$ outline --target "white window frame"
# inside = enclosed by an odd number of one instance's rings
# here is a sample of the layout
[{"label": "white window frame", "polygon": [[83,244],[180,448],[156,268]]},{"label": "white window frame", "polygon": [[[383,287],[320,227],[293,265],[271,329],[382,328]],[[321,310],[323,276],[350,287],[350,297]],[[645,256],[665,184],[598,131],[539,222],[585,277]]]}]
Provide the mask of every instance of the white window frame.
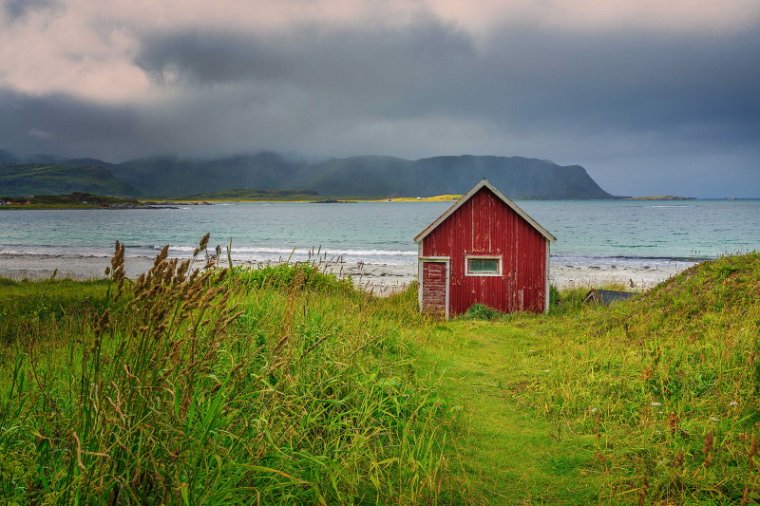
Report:
[{"label": "white window frame", "polygon": [[[465,261],[464,270],[465,276],[484,277],[498,277],[502,276],[503,268],[502,256],[490,255],[465,255]],[[484,260],[497,260],[497,272],[471,272],[469,269],[469,262],[471,259]]]}]

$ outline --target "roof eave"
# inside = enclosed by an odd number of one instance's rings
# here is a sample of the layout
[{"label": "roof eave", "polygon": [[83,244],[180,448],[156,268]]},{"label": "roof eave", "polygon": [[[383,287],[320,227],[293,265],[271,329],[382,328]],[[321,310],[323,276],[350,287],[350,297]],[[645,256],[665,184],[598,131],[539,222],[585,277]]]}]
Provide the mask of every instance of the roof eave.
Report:
[{"label": "roof eave", "polygon": [[526,221],[545,238],[551,243],[556,241],[556,237],[550,233],[523,210],[513,201],[507,197],[487,180],[483,179],[471,189],[468,193],[464,195],[435,220],[418,234],[414,239],[416,243],[419,243],[441,224],[466,202],[480,190],[485,187],[493,193],[509,207]]}]

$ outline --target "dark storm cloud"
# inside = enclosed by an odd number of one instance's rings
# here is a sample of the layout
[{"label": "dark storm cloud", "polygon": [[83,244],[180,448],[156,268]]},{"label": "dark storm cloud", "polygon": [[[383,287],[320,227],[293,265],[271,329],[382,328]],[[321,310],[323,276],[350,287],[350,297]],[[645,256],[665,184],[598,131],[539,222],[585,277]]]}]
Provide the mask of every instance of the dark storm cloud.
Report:
[{"label": "dark storm cloud", "polygon": [[119,107],[99,105],[62,95],[34,97],[7,90],[0,90],[0,148],[7,148],[25,156],[40,153],[50,153],[64,157],[99,156],[111,159],[134,154],[136,146],[145,146],[137,113],[130,107]]},{"label": "dark storm cloud", "polygon": [[237,34],[205,33],[194,32],[182,33],[167,36],[162,34],[145,37],[142,49],[135,62],[160,84],[167,85],[166,75],[177,71],[177,77],[190,84],[209,84],[246,79],[277,79],[291,76],[293,71],[292,64],[283,57],[288,53],[283,48],[269,47],[264,42]]},{"label": "dark storm cloud", "polygon": [[682,130],[685,135],[717,135],[738,142],[757,137],[760,120],[760,66],[752,64],[760,39],[760,32],[756,30],[729,37],[602,35],[575,35],[510,30],[479,48],[462,32],[431,21],[408,30],[346,30],[324,33],[315,29],[269,37],[255,37],[195,32],[153,36],[147,39],[136,61],[161,84],[165,75],[176,74],[181,82],[198,93],[215,84],[273,83],[298,89],[318,100],[339,102],[337,110],[393,118],[433,114],[451,117],[477,117],[502,126],[608,129],[625,131]]},{"label": "dark storm cloud", "polygon": [[[760,65],[756,65],[760,28],[724,35],[712,35],[617,32],[562,32],[506,26],[483,39],[431,17],[403,27],[357,26],[348,27],[302,26],[267,34],[197,30],[145,33],[134,61],[166,95],[161,101],[112,107],[59,96],[30,97],[10,92],[0,93],[0,148],[99,156],[112,159],[163,152],[196,155],[275,149],[323,156],[371,153],[413,157],[457,153],[525,155],[587,165],[604,186],[616,193],[680,192],[675,183],[693,173],[707,179],[684,186],[693,193],[707,195],[716,185],[708,179],[711,167],[736,176],[735,188],[760,194]],[[659,177],[669,185],[648,184]]]},{"label": "dark storm cloud", "polygon": [[382,101],[392,106],[417,87],[436,83],[445,87],[449,67],[453,70],[474,57],[475,52],[470,38],[449,26],[430,21],[418,24],[412,29],[337,29],[327,32],[317,27],[301,27],[298,31],[267,36],[248,36],[215,32],[189,32],[173,34],[160,34],[146,38],[136,62],[160,84],[166,84],[166,76],[176,73],[181,83],[197,87],[234,82],[277,82],[303,89],[316,96],[339,96],[351,102],[361,101],[371,107],[373,101]]}]

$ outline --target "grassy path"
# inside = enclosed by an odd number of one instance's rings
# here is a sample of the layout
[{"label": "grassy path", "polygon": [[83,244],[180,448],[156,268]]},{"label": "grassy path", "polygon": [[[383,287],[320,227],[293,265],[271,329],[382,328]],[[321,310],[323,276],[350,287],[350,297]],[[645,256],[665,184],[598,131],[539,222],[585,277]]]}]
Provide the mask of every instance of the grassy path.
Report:
[{"label": "grassy path", "polygon": [[463,472],[467,474],[474,487],[472,495],[474,502],[492,504],[591,504],[598,502],[601,477],[591,472],[589,464],[594,455],[593,440],[575,435],[537,415],[520,395],[529,377],[536,377],[534,356],[543,344],[539,338],[509,323],[499,322],[460,321],[437,325],[423,342],[421,363],[425,371],[439,380],[442,391],[455,404],[461,405],[465,433],[459,450]]}]

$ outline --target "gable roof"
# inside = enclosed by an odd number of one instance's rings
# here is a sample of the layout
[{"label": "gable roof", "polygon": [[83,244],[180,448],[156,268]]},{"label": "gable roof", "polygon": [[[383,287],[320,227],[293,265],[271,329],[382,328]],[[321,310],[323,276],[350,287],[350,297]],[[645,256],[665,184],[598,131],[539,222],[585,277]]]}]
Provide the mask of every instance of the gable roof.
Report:
[{"label": "gable roof", "polygon": [[517,204],[507,197],[487,180],[483,179],[427,227],[414,238],[415,242],[419,243],[435,229],[453,214],[482,188],[486,188],[490,191],[505,204],[526,221],[544,237],[550,242],[554,242],[557,239],[517,205]]}]

